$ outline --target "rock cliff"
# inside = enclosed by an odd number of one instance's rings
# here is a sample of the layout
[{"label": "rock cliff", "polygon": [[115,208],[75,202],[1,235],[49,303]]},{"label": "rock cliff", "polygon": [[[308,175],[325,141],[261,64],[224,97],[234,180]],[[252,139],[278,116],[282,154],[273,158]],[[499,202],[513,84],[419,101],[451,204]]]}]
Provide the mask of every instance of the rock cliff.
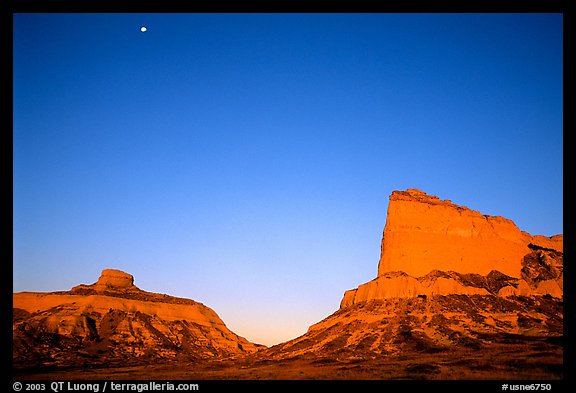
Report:
[{"label": "rock cliff", "polygon": [[113,269],[106,269],[102,271],[101,275],[97,281],[93,286],[94,290],[99,291],[104,291],[108,289],[113,290],[132,290],[137,289],[134,284],[134,279],[132,275],[126,273],[119,270]]},{"label": "rock cliff", "polygon": [[[489,378],[506,374],[510,364],[522,364],[534,354],[539,357],[539,364],[526,364],[530,369],[523,376],[536,372],[561,376],[563,323],[563,235],[550,237],[536,236],[520,231],[512,221],[502,217],[488,216],[414,189],[392,192],[382,243],[378,277],[344,293],[339,310],[309,328],[307,333],[295,339],[272,347],[256,355],[273,359],[308,359],[329,364],[349,361],[357,367],[385,360],[395,364],[406,358],[430,359],[418,366],[425,370],[428,378],[435,374],[444,375],[455,364],[465,364],[485,370]],[[446,360],[441,364],[435,363],[434,355]]]},{"label": "rock cliff", "polygon": [[405,191],[394,191],[390,196],[386,222],[381,247],[381,256],[378,268],[378,276],[395,271],[402,271],[413,276],[423,276],[434,270],[449,271],[486,275],[494,269],[512,277],[520,278],[522,266],[521,262],[524,256],[531,252],[530,244],[562,252],[563,248],[563,239],[561,235],[549,238],[542,236],[533,236],[520,230],[513,221],[499,216],[490,216],[453,203],[449,200],[441,200],[437,197],[415,189],[409,189]]},{"label": "rock cliff", "polygon": [[395,191],[391,194],[383,237],[377,278],[354,289],[346,291],[341,303],[342,307],[372,299],[458,294],[511,296],[516,295],[550,295],[556,297],[563,297],[563,236],[533,236],[519,229],[511,220],[498,216],[489,216],[415,189]]},{"label": "rock cliff", "polygon": [[13,363],[22,367],[47,366],[76,366],[102,364],[107,365],[148,362],[154,359],[197,359],[232,356],[254,352],[264,347],[253,343],[233,333],[213,310],[196,301],[143,291],[134,285],[133,276],[118,270],[105,269],[95,284],[75,286],[71,291],[47,293],[13,293]]}]

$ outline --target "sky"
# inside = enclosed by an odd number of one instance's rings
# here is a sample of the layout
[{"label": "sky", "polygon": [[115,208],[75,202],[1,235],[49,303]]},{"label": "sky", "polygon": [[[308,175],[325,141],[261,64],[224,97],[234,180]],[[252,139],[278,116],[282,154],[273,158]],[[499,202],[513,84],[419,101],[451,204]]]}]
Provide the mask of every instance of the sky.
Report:
[{"label": "sky", "polygon": [[563,89],[562,14],[14,14],[13,63],[13,291],[65,291],[80,283],[95,283],[102,269],[113,268],[131,273],[140,289],[194,299],[214,309],[232,331],[254,342],[270,345],[293,339],[338,309],[344,291],[375,278],[389,197],[392,191],[416,188],[486,214],[505,216],[529,233],[549,236],[563,233]]}]

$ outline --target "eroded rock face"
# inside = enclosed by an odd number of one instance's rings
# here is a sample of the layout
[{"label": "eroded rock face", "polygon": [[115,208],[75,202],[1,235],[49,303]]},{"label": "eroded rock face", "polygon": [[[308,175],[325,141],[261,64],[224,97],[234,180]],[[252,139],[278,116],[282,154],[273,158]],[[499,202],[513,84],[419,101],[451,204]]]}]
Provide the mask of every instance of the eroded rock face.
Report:
[{"label": "eroded rock face", "polygon": [[341,303],[341,307],[376,299],[401,298],[454,294],[467,295],[526,296],[533,295],[546,295],[563,298],[562,274],[563,254],[563,235],[557,235],[552,237],[534,236],[522,231],[510,220],[497,216],[488,216],[414,189],[403,191],[394,191],[391,196],[383,237],[377,278],[345,293]]},{"label": "eroded rock face", "polygon": [[412,276],[423,276],[433,270],[450,271],[486,275],[493,269],[518,279],[521,275],[521,263],[524,256],[532,251],[528,245],[533,244],[561,252],[563,245],[561,235],[550,238],[542,236],[533,236],[520,230],[511,220],[498,216],[487,216],[463,206],[456,205],[449,200],[441,200],[437,197],[415,189],[409,189],[405,191],[395,191],[391,194],[381,248],[381,256],[378,269],[378,277],[388,272],[402,271]]},{"label": "eroded rock face", "polygon": [[134,285],[134,277],[131,275],[120,270],[112,269],[104,269],[101,274],[96,283],[89,285],[81,284],[72,288],[71,293],[76,294],[81,294],[85,295],[91,293],[109,293],[107,294],[117,293],[142,292],[138,287]]},{"label": "eroded rock face", "polygon": [[104,269],[102,273],[95,285],[95,287],[100,288],[134,288],[134,279],[132,275],[126,273],[119,270],[111,269]]},{"label": "eroded rock face", "polygon": [[350,305],[340,309],[325,319],[311,326],[306,334],[285,343],[272,347],[264,352],[268,357],[282,359],[309,356],[321,356],[328,359],[355,359],[359,361],[393,355],[446,352],[466,348],[477,353],[504,350],[526,350],[531,346],[538,346],[541,350],[562,358],[563,310],[562,302],[550,296],[514,296],[506,298],[490,294],[474,295],[451,294],[405,298],[374,299]]},{"label": "eroded rock face", "polygon": [[[534,351],[547,354],[547,359],[531,370],[547,370],[562,364],[563,347],[562,236],[532,236],[519,230],[513,222],[504,218],[484,215],[414,189],[392,193],[384,235],[378,277],[344,293],[339,310],[309,328],[306,334],[268,349],[259,355],[274,359],[316,358],[318,362],[335,362],[349,358],[362,368],[369,360],[432,354],[449,354],[452,362],[470,362],[480,355],[490,360],[496,376],[511,362],[517,363]],[[494,355],[504,352],[516,354],[514,358],[499,358],[499,364]],[[420,365],[434,369],[434,362]]]},{"label": "eroded rock face", "polygon": [[67,292],[43,293],[13,293],[14,318],[13,322],[14,364],[23,367],[57,365],[61,366],[108,365],[149,362],[155,359],[197,359],[234,356],[254,352],[264,347],[252,343],[230,331],[214,310],[196,301],[143,291],[134,286],[134,279],[131,275],[118,270],[106,269],[95,284],[77,286]]},{"label": "eroded rock face", "polygon": [[563,267],[563,254],[557,251],[531,246],[535,250],[524,256],[522,262],[521,277],[533,288],[537,288],[542,282],[553,281],[558,282],[558,283],[562,289]]},{"label": "eroded rock face", "polygon": [[523,261],[523,279],[515,278],[494,270],[485,276],[473,273],[464,274],[452,271],[446,272],[435,270],[424,276],[418,277],[413,277],[403,272],[391,272],[384,274],[369,282],[362,284],[357,288],[346,291],[340,305],[341,309],[353,304],[378,299],[403,298],[425,298],[440,295],[492,295],[504,297],[517,296],[546,295],[558,298],[563,297],[561,268],[552,267],[561,262],[561,256],[554,258],[547,257],[537,253],[526,255]]}]

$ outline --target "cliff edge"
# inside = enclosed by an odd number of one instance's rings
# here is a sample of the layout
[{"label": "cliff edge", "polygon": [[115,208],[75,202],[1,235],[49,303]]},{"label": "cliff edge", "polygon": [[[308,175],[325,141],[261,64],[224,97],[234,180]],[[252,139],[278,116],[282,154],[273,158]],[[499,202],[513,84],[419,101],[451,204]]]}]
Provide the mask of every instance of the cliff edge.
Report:
[{"label": "cliff edge", "polygon": [[490,216],[415,189],[395,191],[391,194],[381,246],[381,255],[378,267],[378,276],[373,280],[345,293],[341,303],[341,307],[372,299],[456,294],[513,296],[544,295],[563,297],[563,235],[548,237],[540,235],[535,236],[520,230],[512,220],[499,216]]}]

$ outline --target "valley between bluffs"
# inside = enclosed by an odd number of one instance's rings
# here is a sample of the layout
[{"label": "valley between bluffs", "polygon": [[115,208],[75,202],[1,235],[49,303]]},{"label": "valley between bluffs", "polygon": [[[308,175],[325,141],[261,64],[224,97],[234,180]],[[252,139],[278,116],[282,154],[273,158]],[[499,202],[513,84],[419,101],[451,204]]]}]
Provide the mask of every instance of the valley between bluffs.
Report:
[{"label": "valley between bluffs", "polygon": [[180,379],[376,379],[482,379],[553,380],[562,379],[563,368],[562,323],[562,301],[548,296],[502,298],[478,295],[450,295],[425,298],[374,300],[343,308],[310,328],[306,334],[296,339],[249,354],[215,358],[162,360],[151,362],[142,358],[122,363],[85,362],[82,367],[68,366],[21,369],[15,374],[18,379],[48,379],[53,380],[76,379],[157,379],[161,380]]},{"label": "valley between bluffs", "polygon": [[113,269],[105,269],[96,283],[76,286],[69,291],[48,293],[14,293],[13,298],[13,376],[19,380],[34,379],[58,380],[85,379],[177,380],[290,380],[301,379],[394,380],[398,379],[455,380],[563,380],[564,376],[563,236],[534,236],[519,230],[510,219],[488,216],[414,189],[392,192],[382,243],[377,278],[345,292],[338,310],[309,328],[304,335],[269,348],[251,342],[229,330],[214,310],[198,302],[144,291],[135,286],[132,275]]}]

